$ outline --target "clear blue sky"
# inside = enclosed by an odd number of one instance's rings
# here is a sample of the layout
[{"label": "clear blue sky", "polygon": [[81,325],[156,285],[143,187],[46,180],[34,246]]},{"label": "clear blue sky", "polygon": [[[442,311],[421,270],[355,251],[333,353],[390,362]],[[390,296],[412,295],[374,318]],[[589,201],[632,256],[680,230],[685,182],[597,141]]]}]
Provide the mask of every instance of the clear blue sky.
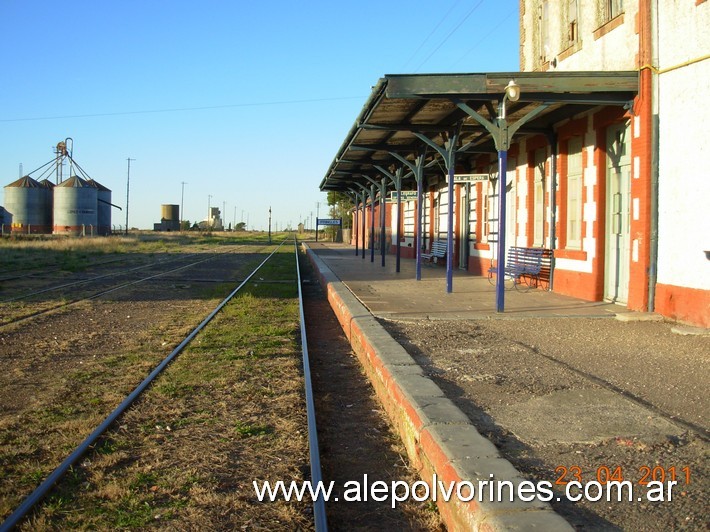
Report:
[{"label": "clear blue sky", "polygon": [[[21,163],[25,175],[53,158],[53,146],[71,136],[76,160],[91,177],[113,190],[113,203],[126,207],[127,158],[131,157],[129,225],[147,229],[160,219],[160,204],[181,203],[181,182],[185,182],[183,219],[200,220],[206,217],[208,202],[225,210],[226,223],[249,217],[250,228],[267,229],[269,205],[279,229],[315,214],[320,201],[320,217],[328,216],[324,196],[317,187],[377,80],[385,74],[508,71],[519,70],[518,0],[417,0],[239,1],[126,0],[119,2],[78,0],[66,2],[0,0],[0,181],[3,187],[18,178]],[[125,224],[125,212],[113,209],[113,224]]]}]

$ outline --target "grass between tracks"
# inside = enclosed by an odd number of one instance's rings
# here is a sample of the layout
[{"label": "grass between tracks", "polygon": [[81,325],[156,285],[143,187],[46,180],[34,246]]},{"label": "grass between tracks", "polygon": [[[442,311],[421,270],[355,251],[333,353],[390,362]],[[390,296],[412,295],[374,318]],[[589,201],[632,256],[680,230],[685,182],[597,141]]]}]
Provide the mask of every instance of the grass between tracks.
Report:
[{"label": "grass between tracks", "polygon": [[[229,529],[239,527],[310,528],[310,509],[308,503],[258,503],[253,491],[252,480],[304,479],[308,461],[305,410],[303,406],[296,282],[269,283],[273,280],[295,280],[293,247],[287,244],[257,275],[164,372],[138,402],[62,482],[24,525],[23,529],[91,529],[140,528]],[[15,467],[18,492],[33,487],[52,470],[38,455],[37,449],[48,446],[44,439],[51,439],[53,450],[67,453],[77,444],[75,433],[86,433],[102,419],[107,407],[126,393],[126,382],[113,382],[108,368],[124,369],[135,366],[146,372],[145,350],[139,348],[103,360],[100,368],[76,370],[63,376],[65,394],[71,389],[73,402],[64,399],[32,413],[24,421],[28,429],[3,433],[3,467]]]}]

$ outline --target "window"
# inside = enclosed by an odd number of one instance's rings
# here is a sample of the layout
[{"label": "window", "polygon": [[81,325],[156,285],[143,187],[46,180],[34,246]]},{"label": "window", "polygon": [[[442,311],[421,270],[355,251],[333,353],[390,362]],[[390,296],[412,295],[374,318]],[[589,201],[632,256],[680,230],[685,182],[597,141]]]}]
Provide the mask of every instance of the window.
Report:
[{"label": "window", "polygon": [[623,13],[623,0],[597,0],[597,21],[600,26],[615,18]]},{"label": "window", "polygon": [[578,6],[578,0],[568,0],[567,9],[567,22],[565,30],[566,30],[566,40],[569,45],[571,45],[579,41],[579,29]]},{"label": "window", "polygon": [[416,201],[408,201],[404,203],[403,208],[404,212],[403,227],[403,232],[405,237],[413,237],[415,232],[416,216]]},{"label": "window", "polygon": [[582,156],[582,137],[575,137],[570,139],[568,144],[567,165],[567,212],[566,235],[566,249],[582,249],[582,243],[583,179]]},{"label": "window", "polygon": [[437,209],[436,228],[436,238],[442,240],[446,240],[448,236],[448,223],[449,199],[448,188],[443,188],[438,191],[436,205]]},{"label": "window", "polygon": [[623,13],[623,0],[606,0],[607,8],[607,20],[610,20],[614,18]]},{"label": "window", "polygon": [[[483,182],[481,186],[482,194],[482,201],[483,213],[482,211],[481,241],[485,243],[489,242],[489,236],[491,232],[491,226],[492,222],[490,218],[495,208],[494,201],[495,203],[495,197],[492,191],[492,185],[493,181],[486,182]],[[493,232],[498,231],[494,227]]]},{"label": "window", "polygon": [[476,207],[477,199],[477,185],[466,184],[469,196],[469,240],[476,243],[478,238],[476,225],[477,223],[477,215],[478,215]]},{"label": "window", "polygon": [[550,32],[549,30],[550,22],[550,13],[548,0],[542,0],[540,7],[539,22],[539,58],[541,63],[548,62],[551,54]]},{"label": "window", "polygon": [[430,224],[431,195],[429,191],[425,191],[423,195],[424,201],[423,200],[422,231],[422,235],[420,235],[421,245],[426,249],[428,249],[428,242],[430,237],[430,233],[431,229]]}]

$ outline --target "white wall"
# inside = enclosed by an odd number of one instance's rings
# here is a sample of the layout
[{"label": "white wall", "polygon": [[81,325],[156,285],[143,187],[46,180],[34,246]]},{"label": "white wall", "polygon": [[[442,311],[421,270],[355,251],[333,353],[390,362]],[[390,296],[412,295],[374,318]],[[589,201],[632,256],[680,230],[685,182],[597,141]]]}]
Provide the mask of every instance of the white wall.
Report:
[{"label": "white wall", "polygon": [[710,157],[709,141],[710,105],[710,59],[705,60],[664,72],[665,70],[699,58],[710,53],[710,1],[696,6],[694,1],[659,0],[658,33],[659,41],[659,113],[660,119],[659,150],[659,248],[658,283],[710,290],[710,263],[703,252],[710,249],[710,173],[707,168]]},{"label": "white wall", "polygon": [[[593,34],[600,26],[597,12],[599,0],[578,0],[579,8],[578,30],[579,36],[578,50],[557,63],[556,67],[550,66],[549,70],[575,71],[580,70],[636,70],[637,53],[639,49],[639,44],[635,21],[638,13],[638,0],[624,0],[623,24],[610,31],[596,41]],[[539,16],[541,0],[524,0],[524,12],[521,18],[521,70],[528,71],[539,70],[535,45],[538,40],[539,24]],[[564,39],[567,23],[566,12],[568,0],[549,0],[549,45],[548,60],[557,57],[568,49],[569,45]]]}]

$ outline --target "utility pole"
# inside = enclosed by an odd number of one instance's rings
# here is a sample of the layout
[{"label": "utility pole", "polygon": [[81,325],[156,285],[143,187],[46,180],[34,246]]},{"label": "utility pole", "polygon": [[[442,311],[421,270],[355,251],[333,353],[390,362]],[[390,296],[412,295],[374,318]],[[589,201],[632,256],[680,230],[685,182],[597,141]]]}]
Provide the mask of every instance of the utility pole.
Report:
[{"label": "utility pole", "polygon": [[184,196],[184,187],[187,183],[183,181],[181,182],[182,188],[181,196],[180,215],[180,231],[184,230],[183,229],[182,224],[184,216],[183,208]]},{"label": "utility pole", "polygon": [[271,206],[269,208],[269,223],[268,228],[269,244],[271,244],[271,217],[272,213]]},{"label": "utility pole", "polygon": [[236,215],[237,209],[236,204],[234,208],[233,221],[233,226],[232,226],[234,231],[236,231]]},{"label": "utility pole", "polygon": [[130,169],[131,161],[135,161],[135,159],[131,159],[130,156],[127,160],[127,182],[126,205],[126,221],[125,234],[128,235],[129,221],[129,201],[130,179]]}]

